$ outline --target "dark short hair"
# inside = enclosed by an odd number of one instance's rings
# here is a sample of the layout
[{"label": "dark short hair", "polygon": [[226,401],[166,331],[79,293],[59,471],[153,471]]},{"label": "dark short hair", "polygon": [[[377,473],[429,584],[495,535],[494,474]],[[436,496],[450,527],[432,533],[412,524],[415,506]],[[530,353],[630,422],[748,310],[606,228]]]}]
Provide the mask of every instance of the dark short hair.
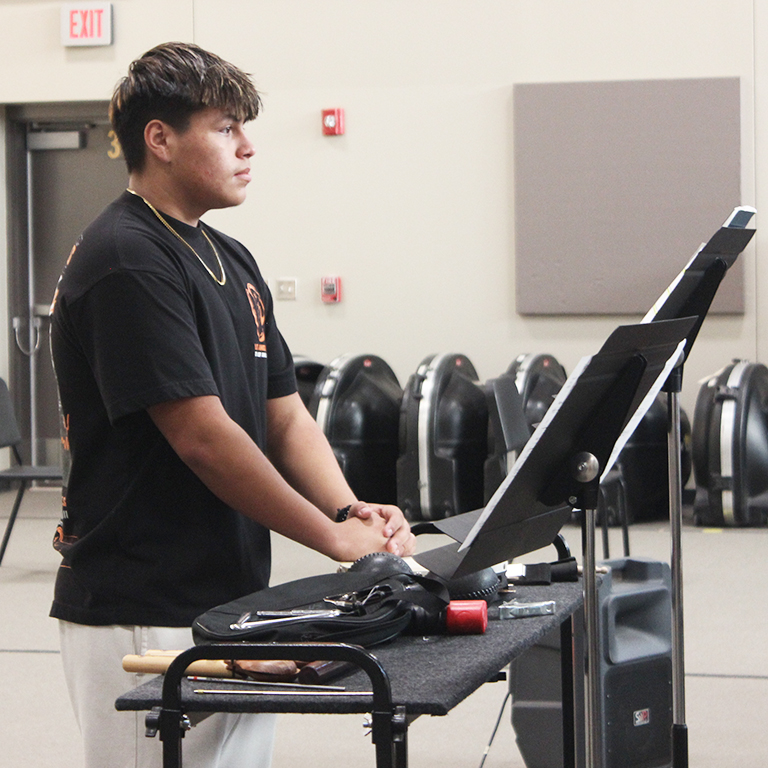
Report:
[{"label": "dark short hair", "polygon": [[130,64],[128,75],[117,84],[110,105],[110,120],[122,148],[129,172],[142,170],[145,158],[144,130],[148,122],[157,119],[167,123],[178,131],[185,131],[193,114],[209,107],[220,109],[244,122],[255,119],[261,109],[261,99],[248,74],[217,56],[193,44],[170,42],[155,47]]}]

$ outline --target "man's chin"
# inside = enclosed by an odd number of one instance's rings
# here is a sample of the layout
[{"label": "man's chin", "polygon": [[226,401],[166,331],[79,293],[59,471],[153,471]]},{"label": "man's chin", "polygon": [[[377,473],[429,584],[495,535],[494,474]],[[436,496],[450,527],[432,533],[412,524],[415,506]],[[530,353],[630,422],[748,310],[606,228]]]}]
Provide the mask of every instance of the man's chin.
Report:
[{"label": "man's chin", "polygon": [[244,189],[241,194],[235,194],[223,196],[212,202],[209,206],[209,210],[230,208],[231,207],[236,207],[242,204],[246,199],[246,194]]}]

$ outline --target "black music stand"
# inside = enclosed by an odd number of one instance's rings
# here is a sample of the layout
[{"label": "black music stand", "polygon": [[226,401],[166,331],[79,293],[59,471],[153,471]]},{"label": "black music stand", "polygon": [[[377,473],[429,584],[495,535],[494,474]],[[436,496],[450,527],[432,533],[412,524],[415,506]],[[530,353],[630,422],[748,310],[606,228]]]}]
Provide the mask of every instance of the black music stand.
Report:
[{"label": "black music stand", "polygon": [[682,387],[683,368],[698,333],[724,276],[753,237],[755,229],[744,229],[756,212],[753,207],[736,207],[722,226],[696,253],[644,318],[643,322],[656,322],[682,317],[695,317],[695,323],[687,338],[681,365],[676,368],[664,386],[668,399],[668,442],[669,493],[671,536],[673,716],[672,735],[672,768],[688,768],[688,740],[685,713],[682,548],[682,477],[680,447],[681,439],[679,394]]},{"label": "black music stand", "polygon": [[[417,555],[415,560],[432,572],[445,578],[468,574],[550,544],[575,507],[584,512],[584,599],[588,659],[595,660],[599,655],[597,595],[594,542],[600,474],[607,467],[615,444],[631,419],[648,408],[681,358],[686,338],[694,327],[694,317],[620,327],[610,336],[596,356],[585,358],[570,376],[510,472],[485,509],[434,522],[435,526],[458,542]],[[590,662],[587,686],[586,713],[588,728],[587,766],[600,766],[598,751],[601,744],[598,664]]]},{"label": "black music stand", "polygon": [[677,348],[684,342],[694,322],[693,318],[660,323],[622,326],[614,331],[597,354],[583,359],[568,379],[503,482],[483,509],[436,521],[434,526],[458,542],[416,555],[417,562],[443,578],[465,575],[551,544],[556,534],[567,520],[575,503],[583,493],[583,482],[573,477],[573,463],[580,454],[588,452],[596,457],[602,470],[607,464],[615,443],[633,414],[650,403],[661,389],[678,357]]}]

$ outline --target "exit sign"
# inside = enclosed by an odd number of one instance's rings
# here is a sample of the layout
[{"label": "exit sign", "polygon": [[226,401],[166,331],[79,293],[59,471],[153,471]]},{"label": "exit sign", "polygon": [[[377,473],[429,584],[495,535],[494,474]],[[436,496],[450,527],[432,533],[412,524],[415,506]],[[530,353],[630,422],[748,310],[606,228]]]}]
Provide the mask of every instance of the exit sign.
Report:
[{"label": "exit sign", "polygon": [[61,33],[62,45],[66,47],[75,46],[108,46],[112,44],[112,3],[81,2],[63,5],[61,9]]}]

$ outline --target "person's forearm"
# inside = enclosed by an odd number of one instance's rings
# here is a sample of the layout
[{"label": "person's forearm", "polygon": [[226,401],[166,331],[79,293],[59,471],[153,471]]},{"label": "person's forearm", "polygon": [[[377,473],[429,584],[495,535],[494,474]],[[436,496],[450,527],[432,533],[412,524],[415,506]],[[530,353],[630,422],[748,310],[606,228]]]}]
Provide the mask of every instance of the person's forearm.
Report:
[{"label": "person's forearm", "polygon": [[390,538],[386,548],[394,555],[411,554],[415,547],[415,539],[401,510],[393,505],[380,504],[380,499],[366,499],[359,502],[346,480],[325,435],[304,406],[298,394],[268,400],[268,456],[292,486],[326,513],[330,518],[335,518],[339,509],[350,506],[349,515],[368,520],[373,514],[386,520],[384,535]]},{"label": "person's forearm", "polygon": [[319,426],[296,396],[268,401],[269,438],[268,443],[268,457],[286,480],[302,495],[334,520],[338,509],[354,503],[357,499],[347,482],[329,443]]}]

